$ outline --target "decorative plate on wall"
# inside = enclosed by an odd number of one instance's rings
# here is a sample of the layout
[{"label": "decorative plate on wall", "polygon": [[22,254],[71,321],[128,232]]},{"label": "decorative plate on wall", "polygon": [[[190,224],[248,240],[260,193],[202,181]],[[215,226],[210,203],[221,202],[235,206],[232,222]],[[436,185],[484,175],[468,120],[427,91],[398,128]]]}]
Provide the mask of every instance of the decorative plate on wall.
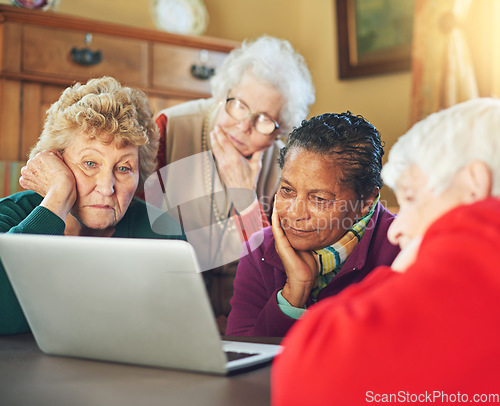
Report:
[{"label": "decorative plate on wall", "polygon": [[44,9],[42,10],[56,9],[58,5],[60,0],[11,0],[11,4],[15,6],[32,9]]},{"label": "decorative plate on wall", "polygon": [[152,13],[154,22],[157,28],[174,33],[192,35],[200,35],[204,33],[207,27],[208,21],[208,13],[203,0],[152,0]]}]

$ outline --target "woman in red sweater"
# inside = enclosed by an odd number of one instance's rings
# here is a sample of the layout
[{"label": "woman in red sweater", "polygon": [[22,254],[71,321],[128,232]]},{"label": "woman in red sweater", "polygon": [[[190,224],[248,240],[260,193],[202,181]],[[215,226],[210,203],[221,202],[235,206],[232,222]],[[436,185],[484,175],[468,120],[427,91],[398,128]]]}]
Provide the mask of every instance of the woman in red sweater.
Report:
[{"label": "woman in red sweater", "polygon": [[500,99],[475,99],[434,114],[417,124],[395,144],[382,173],[384,181],[396,191],[401,210],[387,233],[391,241],[403,249],[390,267],[380,267],[361,282],[311,308],[283,339],[284,350],[273,365],[272,380],[272,405],[360,405],[377,403],[394,404],[431,404],[478,403],[483,405],[500,404],[500,347],[498,343],[500,335],[500,273],[497,266],[500,261],[500,136]]}]

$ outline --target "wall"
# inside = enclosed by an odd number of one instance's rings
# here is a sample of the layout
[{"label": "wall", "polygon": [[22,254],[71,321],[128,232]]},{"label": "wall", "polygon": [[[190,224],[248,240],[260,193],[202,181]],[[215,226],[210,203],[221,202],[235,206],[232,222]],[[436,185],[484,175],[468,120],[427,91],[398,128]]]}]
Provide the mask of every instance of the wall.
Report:
[{"label": "wall", "polygon": [[[410,72],[339,81],[337,69],[336,20],[335,7],[335,0],[252,0],[251,2],[242,0],[204,0],[210,17],[206,35],[237,40],[257,37],[263,33],[288,39],[297,50],[303,54],[309,65],[316,87],[316,102],[312,107],[310,113],[314,115],[326,112],[339,112],[349,110],[356,114],[361,114],[375,125],[380,131],[385,142],[387,151],[397,138],[408,129],[409,118],[411,77]],[[150,2],[133,0],[121,0],[118,8],[115,0],[61,0],[57,13],[73,15],[99,20],[145,28],[155,28],[150,11]],[[384,189],[382,197],[391,205],[395,204],[393,194]],[[0,0],[0,3],[9,4],[7,0]]]}]

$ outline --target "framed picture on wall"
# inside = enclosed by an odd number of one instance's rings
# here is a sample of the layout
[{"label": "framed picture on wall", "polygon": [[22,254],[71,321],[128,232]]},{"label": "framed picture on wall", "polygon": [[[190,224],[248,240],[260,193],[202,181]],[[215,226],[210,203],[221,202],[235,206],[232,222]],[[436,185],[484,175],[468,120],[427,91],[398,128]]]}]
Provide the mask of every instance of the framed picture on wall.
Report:
[{"label": "framed picture on wall", "polygon": [[337,10],[339,73],[340,79],[344,79],[409,70],[411,65],[411,48],[413,29],[413,20],[415,0],[336,0]]}]

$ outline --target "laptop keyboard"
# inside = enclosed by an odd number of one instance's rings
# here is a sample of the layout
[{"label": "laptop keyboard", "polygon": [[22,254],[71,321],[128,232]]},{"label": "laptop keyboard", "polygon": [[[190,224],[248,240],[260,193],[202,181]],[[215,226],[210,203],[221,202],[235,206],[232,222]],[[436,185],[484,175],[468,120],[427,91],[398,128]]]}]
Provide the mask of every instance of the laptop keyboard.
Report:
[{"label": "laptop keyboard", "polygon": [[232,352],[234,351],[225,351],[226,357],[228,361],[232,361],[249,357],[256,355],[255,353],[234,352]]}]

